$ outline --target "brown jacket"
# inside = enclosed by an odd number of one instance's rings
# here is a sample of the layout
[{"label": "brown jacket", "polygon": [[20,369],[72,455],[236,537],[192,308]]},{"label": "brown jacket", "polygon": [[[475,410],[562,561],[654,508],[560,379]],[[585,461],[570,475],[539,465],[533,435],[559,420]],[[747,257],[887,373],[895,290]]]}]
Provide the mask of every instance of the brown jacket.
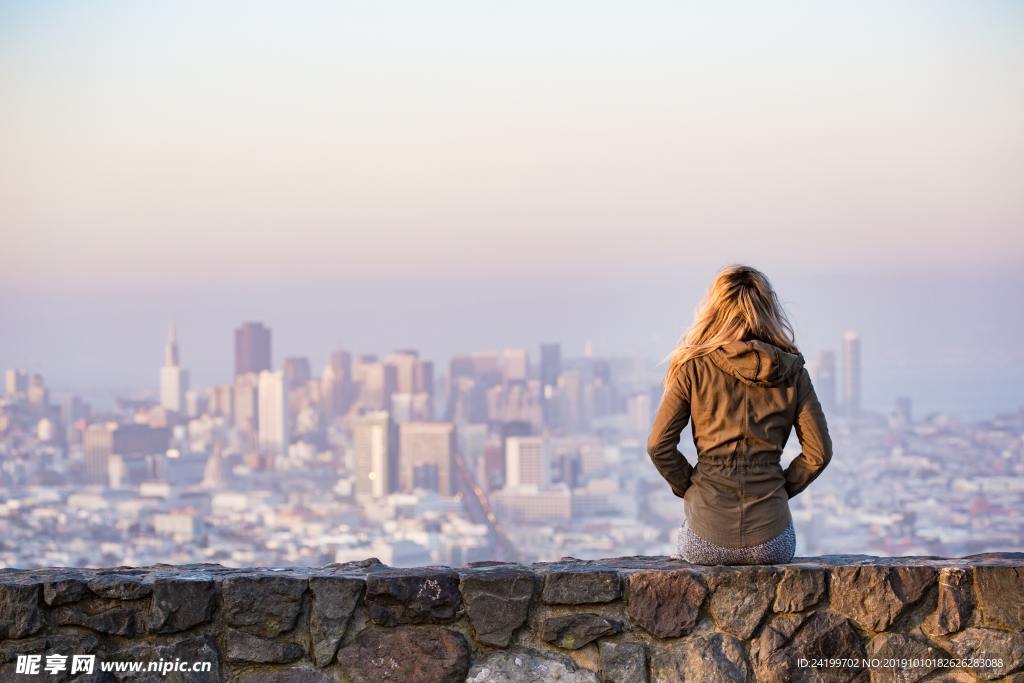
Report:
[{"label": "brown jacket", "polygon": [[[677,497],[682,496],[688,524],[697,535],[726,548],[746,547],[762,543],[781,533],[791,521],[788,499],[798,494],[821,473],[831,459],[832,446],[823,413],[800,353],[793,354],[759,340],[729,342],[707,355],[688,360],[665,391],[648,440],[648,454]],[[694,468],[677,449],[681,432],[690,419],[699,462]],[[783,470],[779,458],[794,426],[803,451]]]}]

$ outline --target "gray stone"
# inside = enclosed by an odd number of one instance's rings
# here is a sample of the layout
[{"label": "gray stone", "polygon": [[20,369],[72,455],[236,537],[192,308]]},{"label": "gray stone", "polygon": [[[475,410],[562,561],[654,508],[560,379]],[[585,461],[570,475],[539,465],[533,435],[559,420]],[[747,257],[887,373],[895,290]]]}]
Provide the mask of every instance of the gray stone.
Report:
[{"label": "gray stone", "polygon": [[269,670],[261,669],[242,673],[235,679],[235,683],[333,683],[333,679],[319,670],[295,667]]},{"label": "gray stone", "polygon": [[781,683],[792,681],[868,681],[868,671],[861,666],[820,668],[799,667],[800,658],[810,660],[826,658],[845,659],[860,663],[866,655],[860,637],[845,617],[834,612],[820,611],[809,614],[782,614],[770,620],[750,646],[751,659],[758,682]]},{"label": "gray stone", "polygon": [[221,585],[222,598],[221,615],[228,625],[260,637],[271,638],[292,630],[295,626],[302,607],[302,601],[309,579],[270,573],[254,573],[230,576],[224,579]]},{"label": "gray stone", "polygon": [[590,613],[574,613],[545,619],[542,626],[541,635],[542,640],[562,648],[574,650],[579,649],[599,638],[606,636],[613,635],[622,631],[622,622],[610,619],[601,615]]},{"label": "gray stone", "polygon": [[71,575],[45,582],[43,586],[43,597],[46,605],[55,606],[75,602],[83,598],[88,592],[85,582],[80,578]]},{"label": "gray stone", "polygon": [[761,620],[768,611],[774,597],[776,572],[762,569],[730,569],[717,570],[708,577],[708,586],[711,593],[709,604],[709,610],[718,629],[743,640],[747,639],[753,634]]},{"label": "gray stone", "polygon": [[992,566],[979,566],[974,568],[974,588],[980,625],[995,628],[1012,631],[1024,631],[1024,567]]},{"label": "gray stone", "polygon": [[43,616],[39,605],[41,594],[40,585],[36,584],[29,585],[18,583],[0,583],[0,640],[23,638],[37,633],[43,627]]},{"label": "gray stone", "polygon": [[515,649],[495,652],[474,663],[467,676],[466,683],[547,683],[554,681],[561,683],[599,683],[599,679],[593,671],[580,668],[567,656],[555,653],[542,653],[529,649]]},{"label": "gray stone", "polygon": [[182,661],[192,664],[200,662],[209,663],[211,671],[174,671],[162,676],[159,672],[144,672],[140,674],[118,674],[118,681],[137,683],[214,683],[220,680],[220,657],[216,644],[211,636],[201,635],[170,643],[138,642],[105,656],[98,656],[97,661],[133,661],[150,662],[162,660],[166,662]]},{"label": "gray stone", "polygon": [[551,571],[545,575],[541,598],[545,604],[564,604],[569,605],[605,603],[614,601],[620,598],[622,593],[621,580],[617,572],[613,570],[583,569]]},{"label": "gray stone", "polygon": [[800,612],[818,603],[825,594],[827,573],[823,569],[806,567],[786,567],[776,588],[773,608],[774,612]]},{"label": "gray stone", "polygon": [[458,574],[450,569],[425,568],[421,569],[376,571],[367,576],[365,603],[371,620],[380,625],[391,626],[402,624],[446,623],[453,620],[458,613],[461,603]]},{"label": "gray stone", "polygon": [[230,661],[241,661],[259,663],[288,663],[301,658],[305,653],[302,647],[296,643],[261,638],[250,633],[228,628],[225,639],[226,651],[226,659]]},{"label": "gray stone", "polygon": [[54,620],[61,625],[74,625],[81,626],[100,633],[129,637],[135,637],[142,634],[141,617],[137,609],[129,607],[116,607],[103,609],[93,612],[87,612],[67,606],[63,606],[54,610]]},{"label": "gray stone", "polygon": [[598,643],[601,666],[600,677],[606,683],[647,683],[648,678],[645,647],[643,642],[604,640]]},{"label": "gray stone", "polygon": [[423,628],[404,626],[395,628],[372,628],[362,631],[354,640],[339,651],[337,659],[342,669],[353,683],[370,683],[378,681],[394,681],[402,683],[460,683],[465,680],[470,660],[470,649],[462,634],[450,629],[438,627]]},{"label": "gray stone", "polygon": [[949,567],[940,570],[938,578],[937,607],[922,625],[926,633],[944,635],[958,631],[967,625],[972,607],[971,573],[969,568]]},{"label": "gray stone", "polygon": [[667,683],[682,683],[686,681],[699,681],[703,683],[729,683],[752,680],[751,668],[745,656],[742,644],[737,640],[720,632],[705,635],[690,636],[669,647],[657,649],[652,657],[651,670],[655,681]]},{"label": "gray stone", "polygon": [[107,574],[98,576],[88,581],[87,585],[89,590],[102,597],[124,600],[131,600],[146,597],[152,593],[152,585],[143,582],[140,578],[128,575]]},{"label": "gray stone", "polygon": [[831,599],[830,608],[852,619],[865,631],[878,632],[886,630],[898,617],[906,607],[921,598],[925,591],[936,579],[936,570],[929,566],[841,566],[833,568],[830,586]]},{"label": "gray stone", "polygon": [[695,574],[688,570],[670,571],[644,571],[633,574],[629,577],[626,593],[627,613],[631,621],[652,635],[661,638],[679,637],[690,631],[696,624],[707,590]]},{"label": "gray stone", "polygon": [[986,628],[970,627],[944,638],[935,638],[938,644],[958,658],[981,660],[983,666],[965,667],[976,675],[989,680],[996,679],[1024,666],[1024,634],[1008,632]]},{"label": "gray stone", "polygon": [[512,569],[502,568],[468,574],[461,579],[461,592],[467,615],[480,642],[501,647],[508,646],[515,631],[526,622],[536,583],[533,574],[523,569]]},{"label": "gray stone", "polygon": [[322,668],[333,660],[364,588],[364,581],[359,578],[340,576],[314,576],[309,579],[309,585],[312,597],[309,624],[310,635],[312,642],[314,664]]},{"label": "gray stone", "polygon": [[872,660],[876,659],[883,663],[887,660],[894,661],[906,660],[910,662],[917,661],[920,666],[904,668],[881,666],[871,668],[871,683],[915,683],[940,667],[936,666],[938,658],[945,658],[945,654],[937,649],[903,634],[895,633],[881,633],[872,638],[867,645],[867,656]]},{"label": "gray stone", "polygon": [[149,617],[147,627],[150,633],[168,634],[182,631],[209,620],[213,613],[215,603],[216,587],[215,582],[211,579],[185,578],[158,578],[153,584]]},{"label": "gray stone", "polygon": [[[72,654],[91,654],[95,652],[99,642],[95,635],[81,633],[38,636],[17,640],[10,640],[0,643],[0,681],[8,682],[43,683],[41,681],[62,680],[61,676],[48,676],[43,673],[47,655],[68,655],[68,663]],[[37,675],[17,674],[17,655],[41,655],[40,669],[41,673]]]}]

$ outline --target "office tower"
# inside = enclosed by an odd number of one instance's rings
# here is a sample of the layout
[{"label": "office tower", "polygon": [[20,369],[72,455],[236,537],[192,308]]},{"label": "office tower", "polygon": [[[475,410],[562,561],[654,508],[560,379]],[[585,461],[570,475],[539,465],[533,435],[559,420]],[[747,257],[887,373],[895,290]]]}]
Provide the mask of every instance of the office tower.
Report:
[{"label": "office tower", "polygon": [[912,399],[908,396],[900,396],[896,398],[896,413],[902,418],[905,423],[910,424],[912,421]]},{"label": "office tower", "polygon": [[28,387],[28,375],[26,370],[12,369],[6,369],[5,378],[5,393],[10,396],[23,396],[27,393]]},{"label": "office tower", "polygon": [[815,392],[824,410],[831,411],[836,408],[837,384],[836,361],[834,352],[825,350],[819,353],[817,361],[814,365],[811,377]]},{"label": "office tower", "polygon": [[353,421],[354,471],[354,491],[356,495],[377,498],[383,497],[395,491],[397,480],[397,441],[393,424],[388,413],[383,411],[376,411],[357,416]]},{"label": "office tower", "polygon": [[529,366],[528,353],[526,349],[507,349],[502,352],[501,363],[502,377],[504,382],[517,381],[524,381],[528,378]]},{"label": "office tower", "polygon": [[258,429],[258,399],[259,375],[252,373],[247,373],[237,377],[233,387],[233,400],[234,424],[236,428],[251,433],[256,433]]},{"label": "office tower", "polygon": [[559,413],[557,392],[558,378],[561,373],[561,348],[559,343],[540,344],[540,377],[541,385],[543,418],[545,426],[552,427],[557,427]]},{"label": "office tower", "polygon": [[360,393],[360,399],[364,405],[370,408],[380,410],[389,410],[391,395],[396,392],[397,378],[396,367],[387,363],[378,361],[371,363],[364,364],[361,369],[363,377]]},{"label": "office tower", "polygon": [[432,361],[420,359],[417,364],[415,371],[415,378],[414,385],[416,393],[421,393],[426,394],[433,399],[434,393],[434,366]]},{"label": "office tower", "polygon": [[188,372],[181,368],[176,333],[176,326],[172,323],[169,330],[167,342],[165,348],[164,362],[159,374],[160,384],[160,404],[164,409],[178,413],[185,413],[185,395],[189,388],[189,379]]},{"label": "office tower", "polygon": [[549,457],[546,439],[540,436],[514,436],[506,439],[505,446],[505,460],[506,466],[505,487],[514,487],[527,485],[544,486],[549,485],[548,462]]},{"label": "office tower", "polygon": [[391,397],[391,409],[395,423],[417,421],[421,422],[433,420],[433,415],[431,397],[425,393],[394,393]]},{"label": "office tower", "polygon": [[843,339],[843,407],[847,415],[853,417],[859,414],[861,407],[861,344],[859,336],[854,332],[845,332]]},{"label": "office tower", "polygon": [[289,390],[292,389],[306,386],[311,377],[311,371],[309,359],[305,357],[288,357],[283,360],[282,366],[282,370],[284,374],[286,386]]},{"label": "office tower", "polygon": [[390,354],[383,360],[395,368],[395,380],[396,392],[408,394],[416,393],[416,369],[419,362],[418,353],[414,350],[399,350]]},{"label": "office tower", "polygon": [[353,382],[353,365],[351,352],[339,349],[332,352],[321,377],[321,398],[325,415],[329,418],[345,415],[348,411],[355,397],[355,386]]},{"label": "office tower", "polygon": [[456,488],[454,475],[455,431],[453,423],[417,422],[407,422],[399,426],[399,490],[409,492],[417,488],[434,491],[443,496],[453,496]]},{"label": "office tower", "polygon": [[115,454],[124,458],[136,458],[140,456],[164,454],[170,443],[170,431],[166,428],[156,428],[139,424],[119,424],[115,422],[92,424],[86,429],[83,440],[85,469],[84,474],[84,483],[97,484],[107,484],[109,480],[111,458]]},{"label": "office tower", "polygon": [[586,408],[584,400],[583,384],[580,371],[574,369],[562,372],[558,379],[559,411],[558,419],[559,425],[571,433],[585,430],[588,426],[586,422]]},{"label": "office tower", "polygon": [[287,391],[283,371],[272,372],[265,370],[259,374],[258,389],[258,433],[260,450],[265,453],[277,456],[285,454],[290,443],[290,433],[289,414],[287,402]]},{"label": "office tower", "polygon": [[235,376],[250,373],[258,373],[272,368],[271,355],[271,330],[259,322],[245,322],[235,330]]},{"label": "office tower", "polygon": [[650,431],[652,424],[652,403],[651,396],[647,393],[638,393],[627,398],[627,408],[628,424],[630,431],[636,434],[644,434]]},{"label": "office tower", "polygon": [[38,373],[32,373],[29,378],[27,393],[27,398],[30,404],[34,404],[37,408],[44,409],[49,405],[49,394],[43,376]]}]

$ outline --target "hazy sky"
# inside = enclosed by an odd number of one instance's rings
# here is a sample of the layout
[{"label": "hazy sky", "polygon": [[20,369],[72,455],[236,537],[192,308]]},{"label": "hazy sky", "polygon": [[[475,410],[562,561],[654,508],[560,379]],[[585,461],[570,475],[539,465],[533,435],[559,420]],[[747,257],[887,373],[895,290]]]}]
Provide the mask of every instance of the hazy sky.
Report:
[{"label": "hazy sky", "polygon": [[971,366],[980,347],[987,368],[1021,368],[1024,240],[1024,4],[1009,2],[476,2],[182,2],[0,3],[0,364],[34,366],[79,383],[133,384],[153,376],[168,318],[178,318],[184,352],[207,382],[230,372],[230,330],[243,318],[265,319],[275,327],[275,355],[322,352],[338,341],[387,347],[418,345],[439,355],[474,345],[535,344],[545,338],[602,339],[607,350],[660,353],[689,321],[696,299],[718,266],[747,260],[772,275],[813,346],[835,345],[843,329],[856,326],[868,339],[865,361],[878,367]]}]

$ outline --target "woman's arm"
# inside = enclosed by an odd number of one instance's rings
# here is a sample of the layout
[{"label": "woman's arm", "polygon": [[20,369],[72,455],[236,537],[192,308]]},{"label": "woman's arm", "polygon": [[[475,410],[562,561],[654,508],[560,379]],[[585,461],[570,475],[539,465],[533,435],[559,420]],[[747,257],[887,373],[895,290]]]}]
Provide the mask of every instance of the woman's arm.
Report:
[{"label": "woman's arm", "polygon": [[785,472],[786,490],[790,498],[804,490],[813,480],[819,476],[831,460],[832,446],[824,414],[811,382],[808,370],[803,368],[798,380],[797,397],[797,409],[794,426],[803,451],[791,462]]},{"label": "woman's arm", "polygon": [[693,468],[683,455],[677,448],[680,436],[690,418],[689,383],[684,378],[685,372],[680,371],[667,386],[658,409],[647,443],[648,454],[657,469],[670,485],[674,494],[681,498],[690,484],[690,476]]}]

